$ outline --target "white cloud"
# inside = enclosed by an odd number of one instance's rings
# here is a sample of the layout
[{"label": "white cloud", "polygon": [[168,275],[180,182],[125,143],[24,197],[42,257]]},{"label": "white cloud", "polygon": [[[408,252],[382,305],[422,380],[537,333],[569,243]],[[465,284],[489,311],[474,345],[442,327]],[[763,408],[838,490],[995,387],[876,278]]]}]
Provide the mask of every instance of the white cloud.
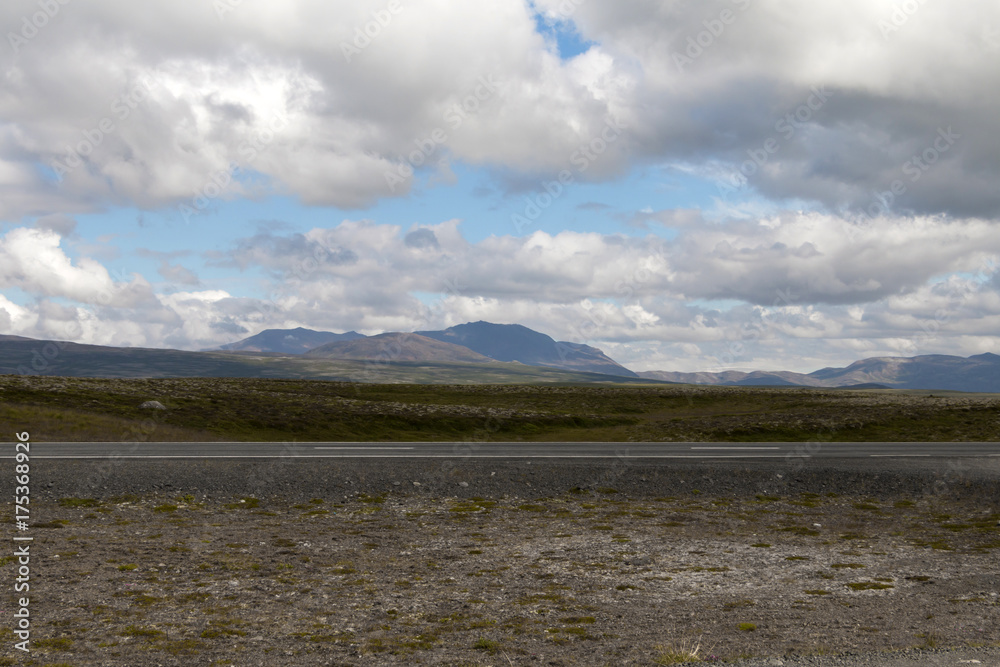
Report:
[{"label": "white cloud", "polygon": [[[984,22],[1000,23],[1000,5],[984,0],[956,6],[925,4],[886,40],[878,27],[898,3],[868,0],[805,8],[791,0],[711,1],[699,3],[604,2],[588,0],[570,18],[593,46],[579,57],[562,62],[535,30],[533,10],[520,0],[478,6],[431,0],[404,9],[349,63],[341,48],[384,2],[246,1],[219,20],[208,4],[189,0],[135,8],[118,0],[102,0],[64,12],[17,52],[4,52],[5,85],[0,93],[0,217],[94,210],[110,203],[154,207],[189,202],[235,163],[245,170],[217,196],[238,197],[251,190],[246,172],[263,174],[277,190],[290,192],[308,204],[355,207],[408,192],[410,178],[390,192],[384,176],[425,145],[420,162],[435,164],[444,157],[532,173],[572,169],[574,152],[599,135],[610,117],[625,129],[580,176],[601,180],[647,160],[738,168],[771,137],[778,145],[749,183],[770,198],[817,200],[829,206],[866,207],[897,179],[909,189],[895,204],[902,209],[992,217],[1000,211],[995,182],[1000,146],[1000,75],[979,36]],[[952,126],[961,139],[915,182],[902,172],[905,161],[933,146],[939,129]],[[36,165],[63,161],[78,148],[88,153],[58,186],[40,177]],[[708,45],[683,69],[676,61],[699,36]],[[3,25],[19,25],[23,6],[7,3],[0,10]],[[735,19],[719,35],[701,35],[727,9]],[[805,106],[804,122],[779,123]],[[536,3],[544,10],[557,10],[557,0]],[[436,128],[445,139],[427,143]]]},{"label": "white cloud", "polygon": [[0,294],[0,331],[22,331],[28,329],[33,323],[34,318],[29,309],[18,305],[7,299],[4,295]]},{"label": "white cloud", "polygon": [[[641,364],[701,363],[690,355],[725,357],[734,341],[745,344],[738,363],[779,362],[783,353],[809,364],[836,355],[931,348],[975,352],[996,344],[999,278],[986,262],[999,256],[1000,68],[981,37],[981,25],[1000,22],[997,2],[926,3],[890,31],[896,0],[854,0],[805,6],[792,0],[715,0],[680,2],[587,0],[567,17],[592,48],[565,62],[535,29],[535,8],[551,16],[562,0],[406,4],[368,45],[347,59],[342,48],[385,2],[244,1],[220,18],[212,4],[194,0],[142,4],[97,0],[60,7],[60,16],[14,49],[0,50],[0,219],[14,227],[0,238],[0,288],[27,293],[0,300],[0,330],[100,342],[207,347],[271,325],[370,331],[444,326],[470,320],[519,321],[562,338],[602,342]],[[118,206],[157,209],[283,192],[313,206],[363,207],[387,196],[404,196],[419,184],[404,167],[424,164],[434,183],[456,178],[457,164],[482,165],[487,176],[527,184],[565,168],[581,179],[606,180],[651,163],[725,183],[735,174],[747,187],[730,200],[721,192],[715,209],[639,210],[625,220],[640,229],[672,228],[675,239],[567,231],[465,240],[457,220],[408,228],[359,219],[298,234],[264,232],[238,240],[212,262],[213,268],[246,270],[271,288],[266,298],[236,298],[229,283],[204,279],[169,256],[159,257],[159,275],[192,291],[156,295],[147,276],[112,276],[105,266],[119,249],[78,242],[76,216]],[[611,119],[624,128],[582,167],[573,158]],[[0,23],[18,29],[26,4],[0,4]],[[849,222],[857,211],[875,211],[863,226]],[[392,190],[385,173],[403,174]],[[414,294],[444,296],[430,305]],[[74,257],[60,242],[72,238]]]},{"label": "white cloud", "polygon": [[0,239],[0,287],[17,287],[27,292],[46,297],[64,297],[85,303],[128,308],[152,297],[148,282],[136,276],[129,282],[115,282],[102,264],[83,256],[74,263],[61,248],[59,234],[47,229],[15,228]]}]

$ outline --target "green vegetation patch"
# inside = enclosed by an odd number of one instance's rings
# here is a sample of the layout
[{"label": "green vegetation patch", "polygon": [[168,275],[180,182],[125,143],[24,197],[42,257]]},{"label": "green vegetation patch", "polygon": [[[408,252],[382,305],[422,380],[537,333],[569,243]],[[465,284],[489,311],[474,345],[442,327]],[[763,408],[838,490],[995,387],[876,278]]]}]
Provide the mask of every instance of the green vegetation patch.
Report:
[{"label": "green vegetation patch", "polygon": [[[692,440],[802,442],[822,431],[829,442],[991,441],[996,435],[995,408],[987,398],[942,398],[930,404],[902,393],[878,394],[895,400],[867,400],[857,393],[815,388],[676,386],[632,378],[602,377],[556,369],[507,364],[397,362],[380,366],[373,379],[369,362],[289,357],[261,357],[215,353],[183,356],[175,351],[129,351],[100,352],[98,356],[129,354],[129,364],[96,361],[65,350],[59,360],[66,374],[117,371],[132,374],[155,356],[157,370],[169,358],[171,373],[189,377],[157,378],[114,378],[23,376],[0,377],[0,394],[17,399],[0,403],[0,426],[11,432],[30,422],[40,441],[113,441],[125,433],[145,433],[150,415],[138,406],[149,396],[170,396],[171,409],[155,415],[157,438],[166,441],[458,441],[478,435],[488,408],[503,410],[510,415],[498,421],[494,437],[537,441],[650,441],[675,439],[679,433]],[[0,351],[0,359],[15,367],[21,360],[10,351]],[[803,494],[790,502],[809,507],[820,499]],[[291,379],[252,377],[262,373],[284,374]],[[774,497],[762,495],[761,502],[775,502]],[[330,377],[358,380],[330,382]]]},{"label": "green vegetation patch", "polygon": [[875,590],[882,590],[894,588],[893,585],[876,581],[864,581],[860,582],[855,582],[847,583],[844,585],[854,591]]}]

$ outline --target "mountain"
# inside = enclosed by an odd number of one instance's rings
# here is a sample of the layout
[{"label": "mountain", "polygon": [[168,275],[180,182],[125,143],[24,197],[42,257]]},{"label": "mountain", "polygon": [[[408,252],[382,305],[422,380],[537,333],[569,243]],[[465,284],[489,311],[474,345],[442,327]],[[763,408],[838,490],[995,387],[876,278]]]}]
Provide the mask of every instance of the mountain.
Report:
[{"label": "mountain", "polygon": [[475,352],[466,347],[448,342],[444,342],[417,334],[399,333],[386,333],[349,341],[338,341],[325,344],[308,352],[306,356],[333,359],[367,360],[393,362],[445,362],[490,363],[494,360]]},{"label": "mountain", "polygon": [[821,386],[812,381],[808,375],[786,371],[770,372],[763,371],[743,372],[739,371],[701,372],[688,373],[664,371],[645,371],[638,373],[639,377],[664,381],[692,384],[703,384],[733,386]]},{"label": "mountain", "polygon": [[1000,392],[1000,356],[989,353],[965,357],[946,355],[924,355],[913,357],[877,357],[860,360],[844,368],[825,368],[808,375],[825,386],[840,386],[848,384],[876,383],[898,388],[952,390],[978,392]]},{"label": "mountain", "polygon": [[[558,369],[492,361],[462,348],[464,357],[480,359],[479,363],[394,360],[391,364],[373,364],[369,361],[284,355],[271,352],[185,351],[169,349],[113,347],[34,339],[14,336],[0,336],[0,374],[73,377],[132,378],[176,378],[199,377],[306,379],[348,382],[373,383],[468,384],[646,384],[648,380],[569,371]],[[15,395],[0,397],[4,402],[21,400]],[[434,345],[444,347],[439,341],[429,341]]]},{"label": "mountain", "polygon": [[361,334],[353,331],[341,334],[307,329],[300,327],[293,329],[267,329],[255,335],[230,344],[222,345],[217,349],[229,351],[266,352],[286,354],[303,354],[308,351],[324,344],[336,341],[350,341],[365,337]]},{"label": "mountain", "polygon": [[[406,340],[405,350],[399,355],[389,355],[395,361],[467,361],[475,364],[490,360],[515,361],[529,365],[550,367],[582,372],[601,373],[626,377],[639,377],[605,355],[601,350],[587,345],[557,341],[546,335],[519,325],[501,325],[484,322],[462,324],[442,331],[421,331],[414,334],[389,333],[371,337],[375,342],[370,345],[363,342],[367,337],[352,331],[342,335],[305,329],[270,329],[240,341],[222,346],[217,349],[235,352],[262,352],[303,355],[314,357],[352,359],[384,359],[388,348]],[[432,347],[422,338],[431,340],[460,347],[465,351],[443,347]],[[358,343],[350,346],[337,346],[348,342]]]},{"label": "mountain", "polygon": [[793,386],[838,387],[879,385],[890,388],[1000,393],[1000,356],[990,353],[964,357],[946,355],[924,355],[913,357],[876,357],[860,360],[842,368],[826,368],[807,374],[782,371],[776,372],[757,371],[749,373],[735,371],[692,373],[680,373],[664,371],[639,372],[639,377],[664,381],[735,386],[764,385],[770,386],[785,385]]},{"label": "mountain", "polygon": [[556,341],[549,336],[517,324],[503,325],[480,321],[455,326],[439,331],[420,331],[415,333],[428,338],[463,346],[473,351],[499,361],[516,361],[524,364],[629,377],[639,377],[608,357],[599,349],[583,344]]}]

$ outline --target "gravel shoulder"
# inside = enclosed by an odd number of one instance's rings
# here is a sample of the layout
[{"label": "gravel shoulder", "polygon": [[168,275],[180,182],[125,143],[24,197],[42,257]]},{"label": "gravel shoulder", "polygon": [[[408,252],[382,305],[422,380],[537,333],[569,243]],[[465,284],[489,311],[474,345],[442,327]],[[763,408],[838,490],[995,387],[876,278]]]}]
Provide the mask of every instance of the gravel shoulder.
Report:
[{"label": "gravel shoulder", "polygon": [[[687,651],[704,661],[754,665],[927,665],[1000,664],[1000,479],[995,460],[839,461],[806,460],[801,468],[747,461],[715,464],[639,461],[574,464],[519,461],[248,461],[35,461],[33,467],[32,588],[35,650],[30,661],[14,653],[9,629],[1,630],[0,664],[144,665],[646,665],[675,664]],[[0,570],[10,582],[16,566],[8,556]]]}]

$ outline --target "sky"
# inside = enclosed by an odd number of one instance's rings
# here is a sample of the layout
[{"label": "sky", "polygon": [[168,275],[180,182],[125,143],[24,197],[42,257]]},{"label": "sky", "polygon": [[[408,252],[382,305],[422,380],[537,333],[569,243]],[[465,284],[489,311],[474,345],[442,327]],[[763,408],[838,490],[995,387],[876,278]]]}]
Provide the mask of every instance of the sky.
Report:
[{"label": "sky", "polygon": [[120,0],[13,0],[0,4],[0,297],[0,333],[104,345],[209,349],[276,327],[375,333],[437,329],[471,321],[523,324],[561,340],[594,345],[632,370],[814,370],[867,357],[1000,352],[1000,3],[990,0],[947,3],[936,0],[495,0],[467,3],[432,0],[178,0],[137,3]]}]

